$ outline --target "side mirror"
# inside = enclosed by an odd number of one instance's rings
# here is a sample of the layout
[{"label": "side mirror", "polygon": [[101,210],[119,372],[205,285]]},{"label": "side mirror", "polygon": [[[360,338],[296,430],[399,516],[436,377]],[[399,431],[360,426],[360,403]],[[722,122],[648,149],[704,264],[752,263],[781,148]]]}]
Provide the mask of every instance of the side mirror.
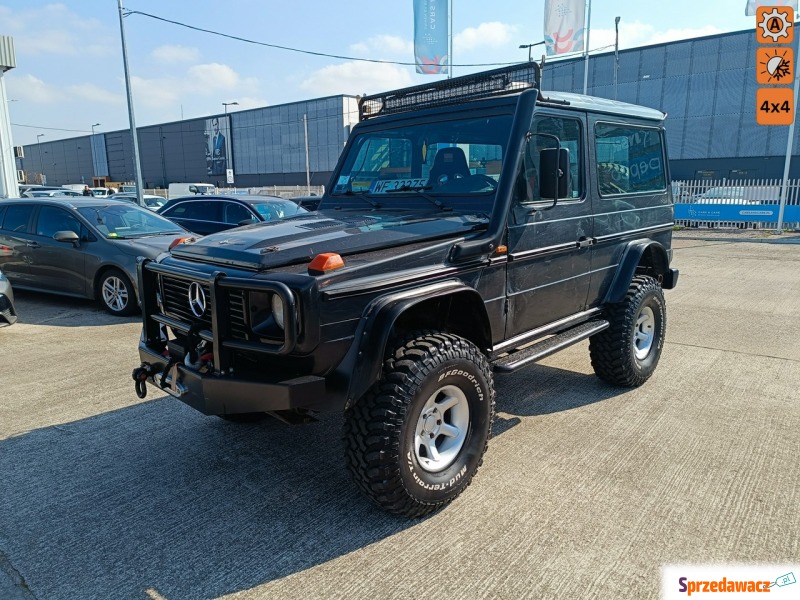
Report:
[{"label": "side mirror", "polygon": [[251,225],[257,223],[259,222],[257,220],[253,218],[249,218],[241,221],[238,223],[238,227],[239,226]]},{"label": "side mirror", "polygon": [[199,193],[196,185],[190,185],[189,188],[189,192],[192,193],[197,194]]},{"label": "side mirror", "polygon": [[80,242],[80,237],[74,231],[68,230],[70,231],[56,231],[52,238],[59,242],[70,243],[74,244]]},{"label": "side mirror", "polygon": [[569,178],[570,174],[569,151],[567,148],[548,148],[540,151],[540,163],[541,173],[540,192],[543,199],[553,199],[553,207],[559,198],[565,198],[568,196]]}]

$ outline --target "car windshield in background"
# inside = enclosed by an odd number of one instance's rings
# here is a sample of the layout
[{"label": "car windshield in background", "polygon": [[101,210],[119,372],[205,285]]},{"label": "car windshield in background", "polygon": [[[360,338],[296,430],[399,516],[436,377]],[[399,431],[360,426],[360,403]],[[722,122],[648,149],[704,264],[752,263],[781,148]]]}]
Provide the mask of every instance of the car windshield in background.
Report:
[{"label": "car windshield in background", "polygon": [[84,207],[78,208],[79,213],[90,222],[99,233],[110,239],[123,239],[170,234],[181,234],[186,232],[170,221],[146,209],[125,204],[113,205],[101,205],[94,207]]},{"label": "car windshield in background", "polygon": [[370,202],[386,206],[408,203],[407,195],[488,195],[494,191],[498,182],[509,138],[512,118],[509,114],[490,117],[418,123],[403,127],[363,132],[354,138],[332,191],[333,196],[362,194],[381,198]]},{"label": "car windshield in background", "polygon": [[265,221],[276,220],[281,219],[299,214],[309,212],[293,202],[288,201],[282,202],[255,202],[251,205]]}]

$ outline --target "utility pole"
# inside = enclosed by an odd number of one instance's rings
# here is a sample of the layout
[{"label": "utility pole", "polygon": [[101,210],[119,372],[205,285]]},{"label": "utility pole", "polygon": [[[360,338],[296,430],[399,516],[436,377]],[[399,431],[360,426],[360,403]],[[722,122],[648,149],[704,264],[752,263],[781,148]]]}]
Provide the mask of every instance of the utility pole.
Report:
[{"label": "utility pole", "polygon": [[619,63],[618,57],[619,39],[619,24],[621,17],[617,16],[615,19],[615,52],[614,75],[614,99],[617,100],[618,69]]},{"label": "utility pole", "polygon": [[304,114],[303,120],[304,126],[305,148],[306,169],[307,189],[307,195],[310,195],[310,169],[309,150],[308,131],[307,114]]},{"label": "utility pole", "polygon": [[591,9],[591,0],[587,0],[588,10],[588,14],[586,22],[585,51],[585,65],[584,80],[583,93],[585,96],[588,92],[588,77],[589,51],[590,31]]},{"label": "utility pole", "polygon": [[138,140],[138,135],[135,123],[134,109],[129,71],[124,25],[123,19],[124,17],[122,0],[118,1],[121,41],[127,97],[130,127],[132,138],[134,157],[134,163],[133,167],[134,171],[136,185],[137,205],[143,206],[143,182],[141,173]]}]

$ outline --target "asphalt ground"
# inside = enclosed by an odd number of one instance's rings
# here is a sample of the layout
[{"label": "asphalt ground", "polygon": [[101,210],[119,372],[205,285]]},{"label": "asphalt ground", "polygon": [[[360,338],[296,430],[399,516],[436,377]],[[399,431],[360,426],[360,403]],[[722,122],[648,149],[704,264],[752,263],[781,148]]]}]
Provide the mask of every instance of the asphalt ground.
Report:
[{"label": "asphalt ground", "polygon": [[0,598],[6,599],[383,598],[658,598],[661,565],[679,563],[788,563],[800,557],[800,477],[797,472],[800,438],[800,248],[798,236],[769,238],[676,232],[674,265],[681,270],[679,287],[666,293],[668,308],[667,342],[656,375],[639,390],[622,390],[603,384],[592,373],[585,342],[515,374],[497,378],[499,414],[483,467],[467,491],[446,509],[423,520],[407,520],[382,513],[359,495],[344,466],[339,414],[325,414],[317,424],[291,427],[271,420],[252,425],[233,424],[197,413],[180,402],[150,390],[146,401],[135,397],[130,372],[137,363],[138,320],[110,317],[88,302],[18,292],[19,323],[0,332]]}]

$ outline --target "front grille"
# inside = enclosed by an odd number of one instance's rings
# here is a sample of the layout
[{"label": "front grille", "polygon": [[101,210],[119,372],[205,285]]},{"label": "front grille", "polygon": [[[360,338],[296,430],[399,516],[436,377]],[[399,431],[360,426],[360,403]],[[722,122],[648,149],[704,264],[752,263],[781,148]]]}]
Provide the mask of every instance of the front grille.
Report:
[{"label": "front grille", "polygon": [[[211,317],[213,308],[211,299],[210,286],[204,283],[200,284],[206,299],[206,308],[201,317],[195,315],[190,306],[189,297],[189,289],[192,282],[182,279],[161,275],[161,284],[162,298],[165,315],[189,324],[197,322],[203,323],[209,330],[213,326]],[[237,290],[229,290],[229,324],[232,338],[244,340],[249,339],[248,328],[245,321],[244,298],[244,292]]]}]

